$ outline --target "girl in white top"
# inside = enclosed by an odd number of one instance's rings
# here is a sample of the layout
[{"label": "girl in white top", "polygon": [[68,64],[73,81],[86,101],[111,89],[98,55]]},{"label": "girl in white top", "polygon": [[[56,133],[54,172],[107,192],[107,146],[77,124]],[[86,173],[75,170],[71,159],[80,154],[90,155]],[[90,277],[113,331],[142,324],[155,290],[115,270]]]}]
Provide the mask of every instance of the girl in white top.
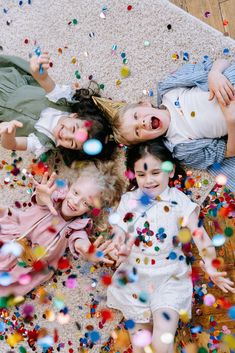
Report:
[{"label": "girl in white top", "polygon": [[[215,249],[209,237],[203,227],[198,227],[199,206],[188,198],[185,194],[175,187],[169,187],[169,181],[176,176],[184,173],[176,163],[167,149],[163,145],[149,141],[135,146],[127,152],[127,170],[133,174],[132,190],[123,195],[115,216],[110,218],[115,221],[114,230],[115,234],[113,242],[119,248],[119,254],[124,252],[127,233],[134,243],[129,255],[115,272],[112,283],[108,288],[107,298],[109,307],[119,309],[126,319],[134,320],[134,327],[130,334],[134,353],[145,352],[139,343],[143,330],[151,330],[152,337],[151,342],[154,352],[161,353],[173,353],[173,344],[180,313],[191,317],[192,288],[191,269],[188,260],[181,248],[182,243],[190,242],[191,234],[203,260],[202,265],[205,272],[209,274],[213,282],[225,292],[235,292],[232,281],[225,277],[227,272],[218,272],[213,266],[213,261],[216,257]],[[178,185],[172,181],[171,185]]]}]

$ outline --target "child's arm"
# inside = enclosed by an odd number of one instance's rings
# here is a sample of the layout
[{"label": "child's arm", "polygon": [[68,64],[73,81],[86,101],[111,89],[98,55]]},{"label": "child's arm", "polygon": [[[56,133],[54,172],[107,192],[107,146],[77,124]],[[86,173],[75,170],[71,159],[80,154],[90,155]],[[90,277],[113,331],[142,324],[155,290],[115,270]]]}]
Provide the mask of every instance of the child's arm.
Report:
[{"label": "child's arm", "polygon": [[220,104],[220,107],[224,115],[226,121],[228,132],[228,136],[226,152],[226,157],[234,157],[235,155],[235,101],[232,101],[230,105],[226,106]]},{"label": "child's arm", "polygon": [[86,233],[86,236],[84,236],[84,232],[85,233],[83,230],[83,235],[82,237],[77,239],[74,243],[74,247],[76,251],[77,252],[81,254],[87,261],[90,261],[95,263],[102,262],[108,264],[113,264],[113,261],[105,257],[105,255],[109,254],[109,252],[113,250],[113,245],[111,240],[110,240],[103,242],[103,236],[99,236],[94,243],[91,243]]},{"label": "child's arm", "polygon": [[10,150],[19,150],[23,151],[27,149],[27,137],[17,137],[15,136],[16,130],[16,128],[20,128],[24,125],[22,123],[16,120],[13,120],[9,122],[4,122],[0,123],[0,129],[1,143],[2,147],[3,147]]},{"label": "child's arm", "polygon": [[209,89],[210,93],[209,100],[212,100],[215,95],[217,99],[220,104],[224,106],[229,105],[231,101],[235,99],[235,93],[233,85],[230,82],[223,74],[223,71],[230,66],[230,64],[227,60],[223,59],[219,59],[214,62],[214,63],[208,75],[208,81]]},{"label": "child's arm", "polygon": [[227,293],[229,291],[235,293],[235,288],[233,287],[234,283],[228,278],[224,277],[228,274],[225,272],[218,272],[214,266],[213,268],[212,262],[216,257],[216,253],[215,248],[212,242],[207,233],[203,227],[200,228],[201,232],[195,232],[198,228],[198,217],[196,212],[194,211],[189,218],[188,222],[188,226],[192,233],[194,234],[193,239],[199,251],[200,256],[202,257],[203,263],[202,267],[204,271],[208,274],[213,282],[223,291]]},{"label": "child's arm", "polygon": [[[47,93],[52,92],[55,87],[55,83],[53,79],[48,75],[49,63],[49,58],[48,53],[44,52],[43,54],[38,57],[37,56],[33,56],[30,60],[30,69],[33,77],[46,92]],[[39,71],[40,69],[40,65],[42,65],[43,69],[43,73],[41,75]]]}]

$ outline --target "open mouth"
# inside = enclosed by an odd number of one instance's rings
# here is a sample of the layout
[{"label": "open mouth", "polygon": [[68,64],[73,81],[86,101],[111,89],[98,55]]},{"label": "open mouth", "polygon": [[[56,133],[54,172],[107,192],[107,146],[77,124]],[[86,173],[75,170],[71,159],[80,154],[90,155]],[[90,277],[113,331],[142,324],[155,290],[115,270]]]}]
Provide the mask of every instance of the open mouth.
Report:
[{"label": "open mouth", "polygon": [[160,185],[155,185],[151,186],[145,187],[145,189],[153,189],[158,187]]},{"label": "open mouth", "polygon": [[68,208],[72,211],[75,212],[76,210],[76,208],[69,203],[69,200],[67,203]]},{"label": "open mouth", "polygon": [[152,116],[154,117],[151,117],[151,125],[152,129],[158,129],[160,126],[160,120],[156,117]]}]

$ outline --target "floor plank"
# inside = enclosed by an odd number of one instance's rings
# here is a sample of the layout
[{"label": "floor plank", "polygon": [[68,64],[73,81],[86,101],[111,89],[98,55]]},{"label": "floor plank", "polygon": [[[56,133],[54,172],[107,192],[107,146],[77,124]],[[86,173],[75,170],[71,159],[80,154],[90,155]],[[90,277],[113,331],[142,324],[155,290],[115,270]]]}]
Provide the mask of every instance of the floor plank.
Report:
[{"label": "floor plank", "polygon": [[235,1],[233,0],[228,0],[221,3],[220,4],[221,13],[222,17],[223,20],[227,20],[228,21],[228,25],[223,27],[226,29],[225,30],[225,32],[227,32],[229,36],[235,39]]},{"label": "floor plank", "polygon": [[[235,0],[169,0],[174,4],[194,16],[198,18],[204,22],[225,34],[227,36],[229,36],[235,39],[235,20],[234,22],[235,14]],[[223,20],[228,20],[228,25],[224,25]]]}]

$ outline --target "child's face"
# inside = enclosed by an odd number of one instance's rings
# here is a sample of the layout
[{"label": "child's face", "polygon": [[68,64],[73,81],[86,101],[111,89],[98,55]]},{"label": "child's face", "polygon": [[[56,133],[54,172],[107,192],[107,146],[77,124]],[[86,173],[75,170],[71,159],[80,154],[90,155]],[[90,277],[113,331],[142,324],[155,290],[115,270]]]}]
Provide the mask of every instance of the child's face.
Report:
[{"label": "child's face", "polygon": [[77,180],[76,182],[72,184],[65,198],[62,203],[61,212],[65,219],[67,219],[83,215],[93,208],[97,206],[98,201],[99,203],[100,191],[99,186],[95,182],[95,178],[89,178],[81,176]]},{"label": "child's face", "polygon": [[174,176],[174,171],[167,173],[161,170],[161,161],[150,154],[146,154],[145,156],[137,161],[134,166],[134,170],[137,183],[139,188],[145,193],[155,198],[163,192],[167,187],[169,182],[169,178]]},{"label": "child's face", "polygon": [[136,108],[132,108],[128,109],[120,119],[121,124],[120,133],[130,144],[138,143],[156,138],[161,136],[166,133],[169,127],[170,121],[170,115],[168,110],[159,109],[155,108],[149,102],[145,102],[139,104]]},{"label": "child's face", "polygon": [[64,116],[60,118],[53,132],[54,138],[55,136],[57,146],[61,146],[65,148],[79,150],[83,149],[82,148],[83,142],[79,141],[76,137],[79,129],[81,129],[84,125],[84,121],[77,118],[77,114],[71,114],[68,116]]}]

